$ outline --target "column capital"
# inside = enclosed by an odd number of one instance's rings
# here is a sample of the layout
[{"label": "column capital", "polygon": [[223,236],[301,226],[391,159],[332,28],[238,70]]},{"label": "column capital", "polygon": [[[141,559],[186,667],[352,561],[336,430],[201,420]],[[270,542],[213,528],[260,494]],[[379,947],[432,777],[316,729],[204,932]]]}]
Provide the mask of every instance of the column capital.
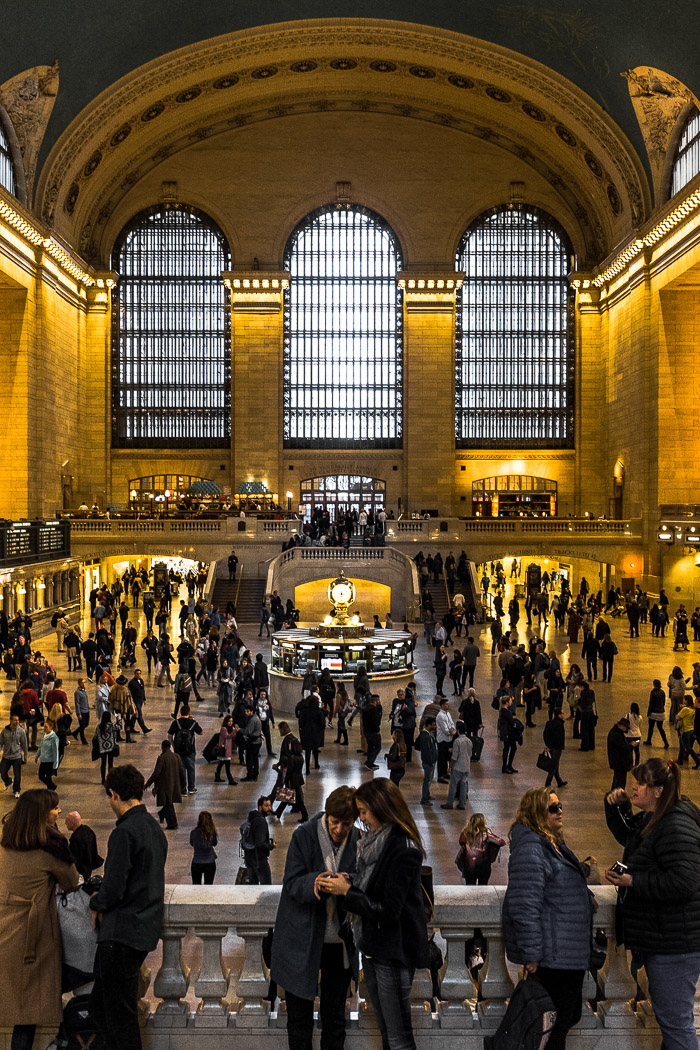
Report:
[{"label": "column capital", "polygon": [[94,282],[87,290],[87,299],[89,308],[100,307],[105,310],[109,307],[111,290],[116,286],[120,275],[114,271],[96,271],[94,275]]},{"label": "column capital", "polygon": [[291,273],[284,271],[240,270],[222,272],[222,280],[231,293],[232,309],[246,309],[261,310],[280,309],[282,302],[283,291],[289,286]]},{"label": "column capital", "polygon": [[397,285],[409,295],[438,296],[449,296],[453,297],[457,289],[461,287],[465,276],[465,272],[449,271],[416,270],[418,271],[401,271],[397,273]]}]

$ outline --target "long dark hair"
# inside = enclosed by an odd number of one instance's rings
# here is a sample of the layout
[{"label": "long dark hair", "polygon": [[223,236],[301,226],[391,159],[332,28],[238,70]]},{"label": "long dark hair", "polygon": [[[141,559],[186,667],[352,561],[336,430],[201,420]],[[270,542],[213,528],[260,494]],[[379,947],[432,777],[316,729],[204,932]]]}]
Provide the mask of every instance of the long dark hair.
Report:
[{"label": "long dark hair", "polygon": [[356,813],[358,801],[363,802],[382,824],[394,824],[399,826],[416,844],[425,857],[425,852],[419,832],[402,794],[398,787],[388,778],[377,777],[360,786],[355,792],[354,800]]},{"label": "long dark hair", "polygon": [[216,834],[216,828],[210,811],[201,811],[198,817],[198,821],[196,827],[199,831],[202,840],[206,842],[211,842]]},{"label": "long dark hair", "polygon": [[19,851],[29,851],[43,848],[46,844],[48,815],[50,811],[58,806],[59,798],[55,791],[40,789],[31,789],[22,793],[15,806],[4,818],[0,845],[7,849]]},{"label": "long dark hair", "polygon": [[641,833],[643,837],[647,836],[653,828],[681,799],[681,777],[680,770],[676,762],[659,758],[651,758],[633,768],[632,774],[637,783],[656,788],[662,788],[656,807]]}]

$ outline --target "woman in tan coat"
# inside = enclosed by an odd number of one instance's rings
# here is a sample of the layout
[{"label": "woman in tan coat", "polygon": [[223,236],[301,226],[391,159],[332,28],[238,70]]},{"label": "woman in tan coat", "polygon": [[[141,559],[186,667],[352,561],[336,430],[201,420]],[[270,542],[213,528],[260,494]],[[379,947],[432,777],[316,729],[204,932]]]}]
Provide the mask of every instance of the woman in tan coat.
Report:
[{"label": "woman in tan coat", "polygon": [[129,730],[131,715],[136,715],[136,710],[133,702],[132,697],[127,685],[127,680],[124,675],[120,675],[116,680],[110,691],[109,697],[112,711],[115,715],[120,715],[123,719],[126,742],[129,743],[133,742]]},{"label": "woman in tan coat", "polygon": [[23,793],[13,809],[4,819],[0,841],[0,956],[5,962],[5,979],[0,1005],[0,1027],[13,1027],[11,1050],[31,1050],[37,1024],[58,1027],[62,1018],[61,981],[61,941],[55,897],[56,883],[66,892],[78,887],[78,874],[74,864],[67,862],[68,853],[63,836],[52,830],[60,812],[56,792],[34,788]]},{"label": "woman in tan coat", "polygon": [[174,804],[182,802],[182,788],[185,778],[184,766],[180,757],[172,751],[170,741],[166,739],[162,741],[160,754],[156,762],[153,772],[145,784],[146,789],[153,784],[157,805],[159,806],[158,817],[161,823],[166,825],[166,830],[174,830],[178,827]]}]

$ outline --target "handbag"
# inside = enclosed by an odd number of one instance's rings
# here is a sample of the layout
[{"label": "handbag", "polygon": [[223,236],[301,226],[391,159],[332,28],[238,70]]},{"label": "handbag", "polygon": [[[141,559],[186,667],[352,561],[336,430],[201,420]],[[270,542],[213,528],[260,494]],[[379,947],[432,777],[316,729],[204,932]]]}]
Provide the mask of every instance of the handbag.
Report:
[{"label": "handbag", "polygon": [[246,885],[250,883],[250,874],[248,868],[244,865],[240,865],[237,872],[235,880],[235,885]]},{"label": "handbag", "polygon": [[119,744],[115,743],[113,748],[112,751],[113,758],[118,758],[120,754],[120,749]]},{"label": "handbag", "polygon": [[277,788],[275,798],[276,803],[282,803],[290,805],[294,805],[296,801],[296,793],[295,789],[281,786]]},{"label": "handbag", "polygon": [[555,764],[549,752],[543,751],[538,756],[536,763],[537,768],[549,774],[553,772],[555,767]]},{"label": "handbag", "polygon": [[97,932],[92,929],[90,902],[90,895],[81,888],[74,891],[57,895],[56,900],[63,952],[63,963],[75,970],[91,976],[93,972],[97,941]]},{"label": "handbag", "polygon": [[100,757],[100,753],[99,740],[97,734],[95,733],[92,738],[91,753],[91,759],[93,762],[98,760]]}]

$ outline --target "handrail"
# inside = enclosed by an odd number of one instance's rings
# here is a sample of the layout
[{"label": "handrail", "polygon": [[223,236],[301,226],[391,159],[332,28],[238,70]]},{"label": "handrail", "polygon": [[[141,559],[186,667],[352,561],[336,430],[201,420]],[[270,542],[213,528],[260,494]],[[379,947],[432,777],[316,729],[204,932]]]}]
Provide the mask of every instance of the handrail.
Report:
[{"label": "handrail", "polygon": [[244,571],[244,566],[239,563],[240,570],[237,579],[237,583],[235,595],[234,600],[234,605],[237,611],[238,609],[239,597],[241,582],[243,577]]}]

